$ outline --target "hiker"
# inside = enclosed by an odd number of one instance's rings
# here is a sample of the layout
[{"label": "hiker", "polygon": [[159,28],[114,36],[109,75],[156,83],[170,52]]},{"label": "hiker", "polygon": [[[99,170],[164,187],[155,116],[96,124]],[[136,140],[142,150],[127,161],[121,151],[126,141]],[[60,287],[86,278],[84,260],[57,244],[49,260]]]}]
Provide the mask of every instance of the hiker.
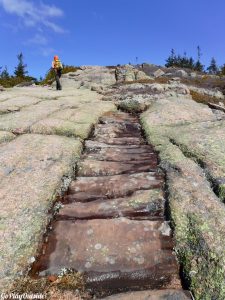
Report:
[{"label": "hiker", "polygon": [[58,56],[56,56],[58,55],[54,56],[54,60],[52,62],[52,69],[54,70],[55,74],[56,86],[56,90],[62,90],[62,85],[61,87],[60,79],[62,72],[62,67],[63,69],[62,65],[61,61],[60,61]]}]

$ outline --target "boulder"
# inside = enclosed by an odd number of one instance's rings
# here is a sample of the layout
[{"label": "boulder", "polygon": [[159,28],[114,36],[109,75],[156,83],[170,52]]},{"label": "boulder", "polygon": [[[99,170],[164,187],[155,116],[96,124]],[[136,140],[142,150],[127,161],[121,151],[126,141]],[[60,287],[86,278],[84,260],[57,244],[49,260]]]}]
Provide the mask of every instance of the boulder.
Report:
[{"label": "boulder", "polygon": [[186,71],[182,70],[178,70],[175,72],[176,76],[183,77],[188,77],[188,73]]},{"label": "boulder", "polygon": [[119,108],[126,111],[131,112],[136,112],[136,113],[145,111],[149,106],[151,102],[147,101],[145,101],[142,97],[137,95],[126,99],[119,102],[118,107]]},{"label": "boulder", "polygon": [[151,77],[147,75],[146,74],[146,73],[142,71],[138,71],[136,74],[136,80],[142,80],[151,79]]},{"label": "boulder", "polygon": [[157,70],[153,73],[153,75],[156,79],[157,78],[161,76],[165,75],[165,72],[160,69],[159,69]]},{"label": "boulder", "polygon": [[164,85],[156,83],[151,85],[150,84],[151,91],[158,93],[161,93],[165,91]]},{"label": "boulder", "polygon": [[197,73],[195,72],[191,72],[190,75],[190,77],[195,78],[197,78]]}]

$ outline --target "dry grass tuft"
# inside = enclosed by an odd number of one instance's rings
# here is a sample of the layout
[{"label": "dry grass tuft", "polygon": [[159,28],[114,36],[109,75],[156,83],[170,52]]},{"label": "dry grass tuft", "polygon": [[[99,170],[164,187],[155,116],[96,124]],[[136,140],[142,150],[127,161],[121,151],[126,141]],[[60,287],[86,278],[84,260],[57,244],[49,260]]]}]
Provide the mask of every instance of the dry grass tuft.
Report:
[{"label": "dry grass tuft", "polygon": [[20,295],[25,294],[41,294],[46,295],[46,299],[78,299],[76,300],[83,299],[89,299],[89,294],[85,293],[85,281],[84,276],[80,273],[72,272],[74,273],[67,274],[61,277],[51,276],[43,278],[37,279],[33,279],[30,277],[23,277],[16,280],[13,287],[10,292],[15,293]]},{"label": "dry grass tuft", "polygon": [[210,102],[215,104],[224,103],[225,105],[225,100],[218,99],[215,97],[214,97],[207,95],[199,93],[195,91],[190,91],[190,93],[193,99],[194,100],[199,103],[202,103],[207,105],[209,101]]}]

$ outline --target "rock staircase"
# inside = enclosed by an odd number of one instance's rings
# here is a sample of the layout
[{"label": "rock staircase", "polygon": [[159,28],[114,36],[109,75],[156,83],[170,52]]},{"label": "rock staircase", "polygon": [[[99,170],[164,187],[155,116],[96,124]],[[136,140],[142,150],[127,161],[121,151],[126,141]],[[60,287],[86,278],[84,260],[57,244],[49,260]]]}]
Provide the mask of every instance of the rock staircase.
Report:
[{"label": "rock staircase", "polygon": [[56,274],[63,269],[72,269],[85,274],[88,289],[99,298],[110,296],[106,299],[175,299],[190,299],[189,295],[182,289],[179,276],[179,268],[173,250],[173,241],[169,224],[165,219],[164,174],[158,169],[157,155],[151,145],[147,145],[142,137],[141,130],[138,118],[122,112],[115,112],[104,115],[95,129],[93,138],[85,142],[85,150],[78,167],[76,179],[70,185],[68,193],[63,200],[64,206],[60,209],[53,227],[48,236],[48,241],[45,245],[45,255],[41,256],[35,267],[41,276]]}]

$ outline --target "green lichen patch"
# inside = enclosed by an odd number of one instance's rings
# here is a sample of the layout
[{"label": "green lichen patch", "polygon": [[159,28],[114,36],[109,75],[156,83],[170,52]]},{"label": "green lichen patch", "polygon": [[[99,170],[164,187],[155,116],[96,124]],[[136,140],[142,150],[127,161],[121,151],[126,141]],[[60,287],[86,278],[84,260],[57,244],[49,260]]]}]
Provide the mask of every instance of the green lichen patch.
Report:
[{"label": "green lichen patch", "polygon": [[4,243],[0,243],[0,289],[3,290],[7,285],[3,283],[3,278],[9,278],[8,282],[15,277],[22,270],[26,270],[31,262],[31,258],[35,256],[44,231],[49,221],[49,216],[48,211],[51,207],[57,196],[67,189],[69,183],[72,179],[74,175],[74,167],[81,154],[82,145],[79,140],[65,137],[37,135],[28,134],[19,137],[8,143],[4,144],[0,147],[1,165],[0,164],[1,190],[0,202],[2,208],[0,214],[0,222],[4,232]]},{"label": "green lichen patch", "polygon": [[34,125],[33,125],[30,130],[33,134],[34,133],[49,135],[61,135],[71,137],[69,136],[75,137],[79,137],[83,139],[87,138],[89,135],[92,129],[92,124],[88,123],[84,124],[78,124],[68,121],[61,120],[59,119],[48,118],[38,122]]},{"label": "green lichen patch", "polygon": [[6,142],[8,142],[12,140],[16,137],[15,135],[9,132],[5,131],[0,131],[0,144]]},{"label": "green lichen patch", "polygon": [[152,209],[153,208],[155,204],[155,208],[158,206],[163,206],[164,202],[163,194],[162,190],[157,189],[153,190],[145,191],[140,193],[136,193],[135,195],[130,197],[128,202],[128,206],[132,207],[136,209],[143,206],[144,205],[149,204],[149,209],[152,205]]},{"label": "green lichen patch", "polygon": [[204,120],[196,120],[182,125],[177,123],[173,124],[162,123],[158,127],[154,122],[154,103],[151,109],[142,114],[141,119],[142,125],[149,143],[152,143],[159,152],[161,166],[167,173],[167,182],[168,188],[170,213],[174,230],[176,246],[176,252],[183,268],[186,279],[189,283],[190,288],[197,300],[221,300],[225,299],[225,250],[224,246],[225,234],[225,208],[223,203],[221,203],[213,191],[207,176],[216,181],[218,185],[218,194],[222,200],[224,196],[224,151],[225,147],[224,121]]}]

